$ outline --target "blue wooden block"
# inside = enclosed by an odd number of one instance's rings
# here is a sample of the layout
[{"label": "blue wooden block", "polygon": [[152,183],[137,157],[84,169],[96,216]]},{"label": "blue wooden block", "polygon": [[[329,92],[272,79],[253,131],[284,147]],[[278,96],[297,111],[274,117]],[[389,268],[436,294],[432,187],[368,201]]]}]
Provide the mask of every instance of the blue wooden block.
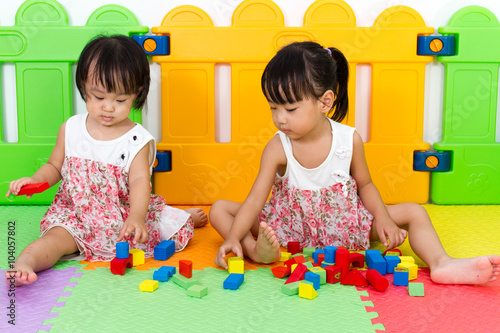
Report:
[{"label": "blue wooden block", "polygon": [[129,246],[128,242],[122,241],[124,242],[117,242],[116,245],[116,258],[121,259],[128,259],[129,257]]},{"label": "blue wooden block", "polygon": [[175,252],[175,242],[170,240],[164,240],[154,248],[154,259],[157,260],[166,260],[172,256]]},{"label": "blue wooden block", "polygon": [[305,275],[305,280],[313,283],[313,286],[315,290],[319,289],[320,287],[320,275],[317,274],[313,272],[306,272]]},{"label": "blue wooden block", "polygon": [[159,281],[162,282],[166,282],[168,281],[170,277],[167,271],[163,270],[160,267],[160,269],[154,272],[153,275],[153,280]]},{"label": "blue wooden block", "polygon": [[325,250],[321,249],[317,249],[313,252],[312,256],[315,263],[318,263],[318,254],[323,253],[321,254],[325,254]]},{"label": "blue wooden block", "polygon": [[365,253],[365,260],[369,268],[377,270],[381,275],[386,275],[387,271],[387,263],[383,256],[382,255],[379,250],[366,250]]},{"label": "blue wooden block", "polygon": [[407,286],[409,282],[409,274],[408,270],[403,269],[399,268],[396,268],[394,272],[393,280],[393,284],[399,286]]},{"label": "blue wooden block", "polygon": [[169,280],[169,278],[173,276],[176,272],[176,267],[172,266],[163,266],[153,273],[153,279],[159,281],[165,282]]},{"label": "blue wooden block", "polygon": [[387,273],[394,273],[394,270],[401,261],[401,259],[397,256],[387,255],[389,256],[385,256],[385,259],[387,263]]},{"label": "blue wooden block", "polygon": [[337,248],[336,246],[325,246],[324,251],[325,254],[324,261],[328,263],[335,263],[335,256]]},{"label": "blue wooden block", "polygon": [[244,274],[234,273],[230,273],[223,283],[223,288],[226,289],[230,289],[234,290],[238,289],[244,280]]}]

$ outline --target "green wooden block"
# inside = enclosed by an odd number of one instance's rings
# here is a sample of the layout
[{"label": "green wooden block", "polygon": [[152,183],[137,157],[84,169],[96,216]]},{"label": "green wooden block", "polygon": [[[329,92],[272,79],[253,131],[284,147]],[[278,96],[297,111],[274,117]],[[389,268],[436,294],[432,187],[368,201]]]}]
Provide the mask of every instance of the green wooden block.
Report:
[{"label": "green wooden block", "polygon": [[313,247],[306,247],[304,248],[303,249],[303,255],[309,257],[311,257],[314,252],[317,249]]},{"label": "green wooden block", "polygon": [[308,269],[311,268],[313,268],[314,267],[312,262],[310,261],[305,262],[307,263],[303,263]]},{"label": "green wooden block", "polygon": [[302,256],[306,259],[304,260],[307,260],[310,258],[308,256],[303,254],[304,253],[297,253],[295,254],[290,256],[290,258],[296,257],[298,256]]},{"label": "green wooden block", "polygon": [[424,287],[423,283],[409,283],[408,286],[408,291],[410,296],[425,296]]},{"label": "green wooden block", "polygon": [[208,287],[207,287],[197,284],[198,285],[193,285],[188,288],[187,289],[187,295],[190,296],[194,297],[201,298],[207,295],[208,293]]},{"label": "green wooden block", "polygon": [[194,285],[198,285],[199,283],[198,281],[193,279],[187,278],[179,274],[175,274],[172,278],[174,283],[175,283],[185,289],[187,289]]},{"label": "green wooden block", "polygon": [[300,280],[300,281],[293,282],[288,284],[284,284],[281,288],[282,293],[286,294],[290,296],[294,295],[298,295],[299,291],[299,284],[302,283],[306,283],[312,285],[313,285],[313,283],[309,281],[304,280]]}]

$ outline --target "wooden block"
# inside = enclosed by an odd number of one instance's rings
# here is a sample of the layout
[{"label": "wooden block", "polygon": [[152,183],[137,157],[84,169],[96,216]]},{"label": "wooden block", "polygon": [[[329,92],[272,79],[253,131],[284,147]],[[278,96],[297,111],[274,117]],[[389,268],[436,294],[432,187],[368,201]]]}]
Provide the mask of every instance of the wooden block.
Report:
[{"label": "wooden block", "polygon": [[407,269],[409,273],[409,277],[408,277],[410,281],[416,279],[418,276],[418,267],[416,264],[408,262],[402,262],[397,265],[397,268],[405,268]]},{"label": "wooden block", "polygon": [[271,270],[273,274],[276,278],[282,278],[290,275],[291,271],[288,267],[284,266],[278,266],[271,269]]},{"label": "wooden block", "polygon": [[233,273],[244,274],[244,260],[240,257],[230,257],[228,260],[228,270],[229,274]]},{"label": "wooden block", "polygon": [[192,261],[188,260],[179,260],[179,274],[180,274],[187,278],[191,278],[192,276]]},{"label": "wooden block", "polygon": [[299,297],[303,298],[312,299],[313,299],[318,296],[318,294],[312,285],[301,282],[299,284]]},{"label": "wooden block", "polygon": [[187,289],[193,285],[198,285],[199,283],[197,280],[191,279],[179,274],[175,274],[172,278],[174,283],[175,283],[183,288],[187,290]]},{"label": "wooden block", "polygon": [[408,291],[410,296],[414,296],[421,297],[425,296],[424,286],[423,283],[409,283],[408,286]]},{"label": "wooden block", "polygon": [[132,249],[128,252],[133,255],[132,256],[133,262],[133,266],[136,266],[141,265],[145,263],[145,258],[144,251],[143,251],[139,249]]},{"label": "wooden block", "polygon": [[193,285],[187,289],[187,295],[192,297],[201,298],[207,295],[208,293],[208,288],[204,286],[200,285]]},{"label": "wooden block", "polygon": [[342,279],[341,284],[344,285],[351,285],[363,287],[367,287],[368,286],[368,282],[364,276],[356,269],[353,269],[348,272],[348,274]]},{"label": "wooden block", "polygon": [[152,280],[144,280],[144,281],[140,283],[139,289],[142,291],[152,292],[156,290],[157,289],[159,285],[158,281]]}]

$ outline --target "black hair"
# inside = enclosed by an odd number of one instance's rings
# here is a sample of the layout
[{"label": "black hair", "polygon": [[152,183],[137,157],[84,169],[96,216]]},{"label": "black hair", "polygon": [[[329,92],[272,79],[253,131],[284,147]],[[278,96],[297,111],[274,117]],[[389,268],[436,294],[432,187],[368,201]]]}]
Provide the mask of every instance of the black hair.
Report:
[{"label": "black hair", "polygon": [[338,122],[342,121],[347,114],[348,106],[347,86],[349,69],[347,59],[338,49],[331,47],[327,49],[314,42],[295,42],[280,49],[267,65],[261,79],[261,88],[268,101],[278,104],[295,103],[307,98],[319,99],[327,90],[332,90],[336,96],[330,112],[333,112],[331,119]]},{"label": "black hair", "polygon": [[86,45],[79,57],[76,73],[76,84],[82,98],[86,100],[85,84],[90,77],[97,83],[100,83],[109,92],[129,94],[138,94],[133,104],[135,108],[139,109],[144,105],[149,91],[150,81],[150,69],[148,60],[144,50],[136,41],[129,37],[121,35],[115,35],[111,36],[97,36]]}]

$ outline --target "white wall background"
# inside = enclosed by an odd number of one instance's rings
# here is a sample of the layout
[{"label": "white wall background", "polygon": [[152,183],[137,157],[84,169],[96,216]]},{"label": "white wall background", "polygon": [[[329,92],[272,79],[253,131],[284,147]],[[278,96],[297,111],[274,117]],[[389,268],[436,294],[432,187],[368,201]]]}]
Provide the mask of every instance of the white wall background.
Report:
[{"label": "white wall background", "polygon": [[[126,7],[135,14],[141,25],[152,27],[160,25],[164,17],[171,9],[183,5],[194,5],[204,10],[211,18],[215,26],[230,26],[233,11],[243,0],[84,0],[60,0],[59,2],[68,13],[70,25],[77,26],[85,25],[88,18],[95,9],[106,4],[118,4]],[[411,7],[420,13],[427,25],[436,29],[441,26],[445,26],[453,13],[467,5],[480,5],[488,8],[500,19],[500,1],[492,0],[345,0],[352,8],[356,16],[358,26],[372,26],[378,15],[387,8],[396,5],[405,5]],[[441,131],[443,66],[435,61],[427,65],[424,123],[424,141],[433,143],[441,139]],[[4,141],[17,142],[16,102],[14,84],[15,80],[13,64],[4,64],[1,69],[3,84],[3,113]],[[356,102],[356,127],[365,139],[369,138],[365,123],[369,110],[369,92],[367,88],[370,77],[369,68],[363,67],[358,70],[358,88]],[[157,140],[161,140],[158,124],[160,105],[159,93],[160,81],[159,65],[152,64],[152,72],[153,80],[147,108],[143,118],[144,126],[150,130]],[[222,124],[218,126],[221,130],[220,141],[230,140],[226,131],[231,122],[228,115],[230,99],[224,92],[228,84],[229,69],[221,67],[219,74],[219,118]],[[284,13],[286,26],[302,26],[304,13],[315,0],[274,0]],[[2,0],[2,9],[0,13],[0,27],[15,25],[15,13],[24,0]],[[74,98],[76,114],[85,112],[85,105],[75,91]],[[500,130],[497,130],[497,141],[500,142]]]}]

